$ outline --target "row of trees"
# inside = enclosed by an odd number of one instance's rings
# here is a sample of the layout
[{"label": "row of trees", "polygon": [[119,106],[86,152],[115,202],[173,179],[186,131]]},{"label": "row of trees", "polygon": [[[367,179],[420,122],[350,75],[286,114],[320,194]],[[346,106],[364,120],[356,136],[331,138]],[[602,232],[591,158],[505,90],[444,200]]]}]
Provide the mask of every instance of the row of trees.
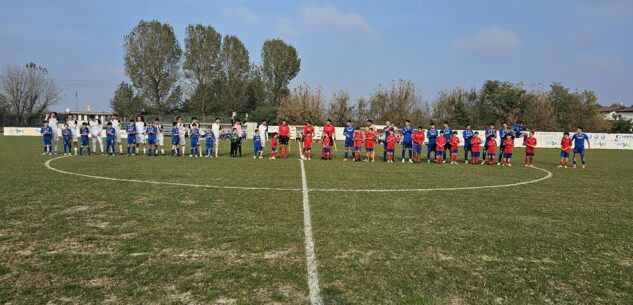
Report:
[{"label": "row of trees", "polygon": [[203,115],[218,114],[225,115],[234,111],[240,113],[252,112],[259,107],[278,106],[283,98],[289,94],[288,84],[300,71],[300,59],[295,48],[280,39],[272,39],[264,42],[261,54],[261,64],[251,63],[249,53],[242,41],[237,36],[227,35],[223,36],[212,27],[200,24],[190,25],[186,28],[183,52],[171,25],[154,20],[140,22],[125,38],[124,46],[125,72],[131,81],[131,85],[124,82],[119,85],[111,102],[111,108],[117,113],[127,115],[138,113],[142,110],[157,114],[167,114],[179,112],[195,113]]},{"label": "row of trees", "polygon": [[432,121],[438,122],[449,121],[454,126],[461,127],[469,123],[476,128],[484,128],[490,123],[498,124],[505,122],[511,124],[521,120],[526,121],[532,127],[540,131],[572,130],[581,125],[587,130],[605,132],[612,131],[622,131],[618,124],[606,121],[599,115],[600,106],[593,91],[573,91],[559,83],[552,83],[547,90],[529,89],[522,84],[500,81],[486,81],[480,89],[455,88],[440,92],[433,102],[424,102],[411,81],[398,80],[387,86],[380,85],[373,91],[368,99],[361,97],[354,102],[350,101],[349,94],[343,90],[335,91],[329,101],[323,96],[322,87],[312,88],[306,84],[296,87],[287,98],[282,99],[276,117],[285,118],[294,123],[301,123],[309,119],[319,125],[329,118],[337,125],[343,125],[346,120],[351,119],[357,124],[363,124],[366,120],[371,119],[378,123],[388,120],[401,125],[407,118],[418,124],[426,125]]}]

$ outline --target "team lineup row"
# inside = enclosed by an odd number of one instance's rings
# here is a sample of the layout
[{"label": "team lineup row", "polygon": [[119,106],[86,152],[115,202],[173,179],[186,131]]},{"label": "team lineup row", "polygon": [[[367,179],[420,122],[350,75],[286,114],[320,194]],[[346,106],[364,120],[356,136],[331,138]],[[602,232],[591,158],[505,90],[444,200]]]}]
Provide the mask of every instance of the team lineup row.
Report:
[{"label": "team lineup row", "polygon": [[[427,146],[426,162],[431,162],[431,153],[436,163],[446,163],[448,155],[451,164],[457,164],[458,148],[460,141],[457,131],[451,129],[448,122],[444,122],[442,129],[437,130],[432,122],[427,132],[421,127],[414,129],[408,119],[400,129],[387,120],[384,128],[378,130],[369,119],[363,131],[348,120],[343,130],[346,161],[351,154],[354,161],[375,162],[375,146],[381,132],[384,147],[383,160],[389,163],[394,163],[396,146],[401,146],[402,163],[408,151],[408,162],[413,163],[421,162],[423,146]],[[481,164],[493,164],[510,166],[515,144],[514,139],[522,136],[525,149],[525,166],[532,166],[537,143],[534,133],[523,122],[519,122],[510,130],[505,122],[498,131],[492,123],[486,131],[483,138],[467,124],[463,133],[464,163]],[[230,157],[241,156],[242,142],[246,140],[246,135],[239,120],[235,120],[231,132],[223,133],[218,117],[214,123],[202,131],[195,117],[186,128],[180,117],[171,125],[171,156],[184,156],[188,138],[190,147],[190,157],[214,157],[218,157],[220,137],[228,139],[231,144]],[[163,127],[158,119],[146,122],[140,115],[136,120],[130,120],[124,129],[127,136],[127,155],[140,154],[141,149],[149,156],[157,156],[160,148],[161,154],[165,155]],[[77,123],[70,118],[61,131],[65,155],[71,155],[74,147],[75,155],[82,155],[85,147],[88,154],[96,153],[97,142],[103,154],[102,131],[101,122],[91,117],[90,121],[82,123],[76,133]],[[308,121],[305,125],[299,139],[302,143],[301,158],[311,160],[313,142],[318,141],[322,142],[321,159],[332,160],[332,148],[336,149],[335,128],[328,119],[320,138],[315,140],[315,127]],[[590,149],[590,141],[580,126],[572,137],[566,132],[561,140],[561,158],[559,167],[567,167],[573,141],[573,166],[576,166],[577,155],[581,157],[583,169],[586,163],[585,154],[585,141]],[[284,119],[276,132],[272,135],[269,159],[280,157],[288,158],[288,144],[290,137],[290,127]],[[116,143],[122,155],[121,132],[117,116],[113,115],[105,127],[106,155],[114,156]],[[47,117],[41,130],[44,143],[44,154],[52,154],[51,147],[57,152],[57,131],[51,126],[56,126],[56,118],[53,114]],[[255,131],[253,138],[254,158],[263,158],[265,143],[268,136],[266,121],[263,121]],[[204,154],[201,148],[201,139],[205,139]],[[365,157],[361,160],[363,145],[365,150]]]}]

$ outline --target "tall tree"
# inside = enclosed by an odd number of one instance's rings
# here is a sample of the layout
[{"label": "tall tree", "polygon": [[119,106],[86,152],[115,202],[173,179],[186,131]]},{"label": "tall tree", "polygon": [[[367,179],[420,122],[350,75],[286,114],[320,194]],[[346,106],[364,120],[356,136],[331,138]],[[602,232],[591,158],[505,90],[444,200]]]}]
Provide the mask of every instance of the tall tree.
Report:
[{"label": "tall tree", "polygon": [[248,110],[246,106],[248,85],[249,77],[251,72],[248,51],[242,42],[238,37],[231,35],[226,35],[223,40],[220,56],[220,76],[222,89],[221,91],[222,101],[225,106],[224,111],[229,114],[234,111],[241,112]]},{"label": "tall tree", "polygon": [[370,108],[369,115],[370,119],[381,121],[389,120],[401,125],[405,120],[410,118],[417,103],[417,99],[414,85],[411,81],[400,80],[397,82],[392,82],[391,87],[388,89],[380,85],[373,92],[369,100]]},{"label": "tall tree", "polygon": [[282,119],[287,119],[289,123],[300,124],[307,120],[311,120],[313,124],[322,124],[324,121],[324,100],[321,86],[312,90],[307,84],[297,86],[289,96],[282,99],[278,112],[278,117]]},{"label": "tall tree", "polygon": [[480,112],[492,122],[514,122],[526,111],[526,101],[524,97],[525,91],[522,84],[516,84],[495,80],[488,80],[483,85],[479,95],[480,103],[477,107],[481,107]]},{"label": "tall tree", "polygon": [[145,105],[142,99],[135,95],[134,92],[133,87],[129,84],[125,82],[121,82],[116,90],[113,98],[110,102],[110,106],[114,113],[119,115],[128,116],[138,114],[144,109],[145,109]]},{"label": "tall tree", "polygon": [[472,118],[467,100],[471,97],[472,92],[466,90],[462,88],[454,88],[448,91],[441,91],[438,96],[434,105],[434,113],[436,118],[440,121],[450,121],[455,126],[463,126],[466,124],[472,124]]},{"label": "tall tree", "polygon": [[357,100],[354,116],[355,122],[354,122],[357,126],[361,126],[365,124],[365,123],[369,118],[369,113],[368,104],[365,98],[361,96]]},{"label": "tall tree", "polygon": [[333,95],[328,112],[328,114],[334,125],[343,126],[347,120],[351,120],[354,112],[354,106],[349,104],[349,94],[343,90],[339,90],[335,92],[334,91]]},{"label": "tall tree", "polygon": [[289,94],[288,83],[295,78],[300,70],[300,59],[295,48],[280,39],[272,39],[264,42],[261,53],[262,61],[262,69],[269,105],[279,105],[281,99]]},{"label": "tall tree", "polygon": [[179,79],[179,65],[182,52],[171,25],[154,20],[150,21],[142,20],[125,38],[124,48],[125,52],[125,71],[130,78],[134,87],[139,89],[140,93],[152,110],[159,114],[168,113],[179,104],[182,92],[177,83]]},{"label": "tall tree", "polygon": [[186,31],[184,61],[183,65],[184,75],[190,84],[190,92],[186,107],[204,116],[211,111],[213,102],[219,104],[216,83],[220,66],[219,63],[219,57],[221,49],[222,37],[212,26],[205,26],[201,24],[187,26]]},{"label": "tall tree", "polygon": [[0,93],[4,98],[8,112],[18,118],[18,126],[24,125],[39,116],[51,106],[58,102],[61,97],[61,92],[55,80],[51,78],[47,69],[30,62],[25,67],[13,66],[6,66],[0,78],[2,85],[2,90]]}]

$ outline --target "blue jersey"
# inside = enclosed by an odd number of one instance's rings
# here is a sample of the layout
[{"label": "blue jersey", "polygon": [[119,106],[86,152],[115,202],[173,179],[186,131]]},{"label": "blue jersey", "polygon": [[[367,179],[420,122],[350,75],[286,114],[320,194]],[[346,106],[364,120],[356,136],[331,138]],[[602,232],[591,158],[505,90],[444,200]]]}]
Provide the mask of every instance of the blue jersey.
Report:
[{"label": "blue jersey", "polygon": [[204,137],[206,141],[206,145],[209,146],[213,146],[214,142],[214,133],[212,131],[208,131],[204,133]]},{"label": "blue jersey", "polygon": [[353,139],[355,128],[354,126],[346,126],[345,128],[344,126],[344,131],[343,131],[346,141],[352,141]]},{"label": "blue jersey", "polygon": [[439,134],[437,129],[429,129],[427,132],[427,137],[429,144],[435,144],[438,136]]},{"label": "blue jersey", "polygon": [[502,128],[502,129],[499,130],[499,138],[501,139],[500,143],[502,143],[504,139],[505,139],[508,134],[512,134],[511,131],[512,130]]},{"label": "blue jersey", "polygon": [[520,137],[522,132],[526,131],[528,126],[524,125],[515,124],[512,129],[514,131],[515,135],[516,138]]},{"label": "blue jersey", "polygon": [[148,139],[156,139],[157,127],[155,126],[148,126],[146,129],[146,133],[148,137]]},{"label": "blue jersey", "polygon": [[171,130],[171,137],[174,138],[179,138],[180,134],[180,128],[177,127],[173,127]]},{"label": "blue jersey", "polygon": [[199,130],[196,128],[194,128],[190,130],[190,142],[193,143],[198,143],[200,134]]},{"label": "blue jersey", "polygon": [[490,129],[490,128],[486,130],[485,133],[486,143],[488,139],[491,138],[492,135],[496,135],[496,130],[494,129]]},{"label": "blue jersey", "polygon": [[52,127],[48,126],[46,126],[41,128],[40,132],[44,137],[45,138],[52,138],[52,134],[53,132]]},{"label": "blue jersey", "polygon": [[472,138],[474,135],[474,131],[472,130],[464,130],[463,132],[463,136],[465,144],[466,145],[470,145]]},{"label": "blue jersey", "polygon": [[406,142],[411,142],[412,140],[412,135],[414,130],[413,127],[409,126],[405,126],[401,128],[401,130],[403,137],[403,141]]},{"label": "blue jersey", "polygon": [[126,125],[126,132],[128,136],[135,136],[137,132],[136,126],[134,125]]},{"label": "blue jersey", "polygon": [[261,149],[261,138],[259,134],[255,134],[253,138],[254,149],[255,148],[257,150]]},{"label": "blue jersey", "polygon": [[81,127],[83,128],[79,128],[81,129],[79,130],[81,139],[88,139],[89,132],[89,128],[85,127]]},{"label": "blue jersey", "polygon": [[449,128],[444,128],[443,127],[442,132],[444,132],[444,137],[447,141],[448,144],[448,142],[452,136],[453,131],[452,128],[448,127]]},{"label": "blue jersey", "polygon": [[106,128],[106,139],[109,140],[114,140],[116,135],[116,129],[113,127],[110,127]]},{"label": "blue jersey", "polygon": [[72,132],[70,128],[65,128],[61,130],[62,134],[62,135],[65,141],[71,140],[72,138]]},{"label": "blue jersey", "polygon": [[586,141],[590,140],[589,139],[587,135],[583,133],[581,134],[577,133],[572,136],[572,140],[574,141],[574,147],[580,148],[584,148],[585,142]]}]

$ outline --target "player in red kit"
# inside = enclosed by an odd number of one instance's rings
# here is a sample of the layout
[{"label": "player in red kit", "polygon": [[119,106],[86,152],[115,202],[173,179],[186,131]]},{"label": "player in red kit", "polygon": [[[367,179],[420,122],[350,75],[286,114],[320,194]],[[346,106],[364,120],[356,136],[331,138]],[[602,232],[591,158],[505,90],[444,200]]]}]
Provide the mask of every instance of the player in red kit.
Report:
[{"label": "player in red kit", "polygon": [[308,160],[311,160],[312,137],[312,133],[305,133],[303,136],[303,143],[304,141],[303,149],[304,153],[303,157]]},{"label": "player in red kit", "polygon": [[322,142],[322,155],[321,159],[326,160],[331,160],[331,144],[330,139],[328,136],[324,136]]},{"label": "player in red kit", "polygon": [[471,162],[474,166],[479,164],[478,158],[479,160],[480,154],[480,148],[481,140],[479,137],[479,133],[475,132],[472,137],[471,140]]},{"label": "player in red kit", "polygon": [[436,156],[436,163],[439,164],[445,163],[445,147],[447,143],[447,141],[444,135],[444,131],[440,131],[439,135],[436,141],[436,148],[435,152]]},{"label": "player in red kit", "polygon": [[[313,137],[315,133],[315,129],[312,125],[310,120],[307,120],[305,126],[303,127],[303,131],[304,135],[308,133],[312,134]],[[301,154],[302,152],[302,156],[304,155],[304,151],[302,148]]]},{"label": "player in red kit", "polygon": [[450,164],[452,164],[456,165],[457,163],[458,146],[460,141],[458,136],[457,135],[457,131],[453,131],[452,137],[449,139],[450,151]]},{"label": "player in red kit", "polygon": [[487,154],[487,160],[488,165],[492,165],[496,162],[494,162],[496,154],[497,145],[496,136],[494,135],[490,135],[486,145],[488,147]]},{"label": "player in red kit", "polygon": [[421,162],[422,147],[425,140],[425,137],[423,129],[420,125],[417,130],[414,133],[412,137],[413,155],[414,162],[418,163]]},{"label": "player in red kit", "polygon": [[356,162],[361,161],[361,155],[363,140],[363,136],[359,127],[356,127],[354,133],[353,139],[354,147],[354,161]]},{"label": "player in red kit", "polygon": [[279,131],[279,157],[284,156],[286,159],[288,156],[288,147],[290,132],[290,128],[287,124],[285,118],[283,121],[282,119],[282,124],[278,127]]},{"label": "player in red kit", "polygon": [[271,152],[269,156],[270,161],[271,160],[274,160],[277,152],[278,141],[278,137],[277,133],[274,133],[271,142]]},{"label": "player in red kit", "polygon": [[335,127],[332,123],[330,119],[328,119],[323,127],[323,132],[324,136],[328,137],[330,141],[330,145],[333,146],[335,146]]},{"label": "player in red kit", "polygon": [[394,154],[395,150],[395,144],[397,140],[396,136],[392,133],[386,138],[387,146],[387,162],[389,163],[393,163]]},{"label": "player in red kit", "polygon": [[365,134],[365,146],[367,157],[366,162],[374,162],[375,154],[374,148],[375,149],[376,134],[373,128],[374,127],[369,127]]},{"label": "player in red kit", "polygon": [[533,158],[535,154],[535,149],[537,145],[537,140],[534,136],[534,131],[530,130],[529,133],[528,137],[526,138],[524,143],[526,147],[526,151],[525,166],[533,166]]},{"label": "player in red kit", "polygon": [[510,133],[508,133],[502,143],[503,147],[503,160],[502,158],[503,165],[510,166],[511,166],[511,159],[513,154],[514,142],[513,135]]}]

